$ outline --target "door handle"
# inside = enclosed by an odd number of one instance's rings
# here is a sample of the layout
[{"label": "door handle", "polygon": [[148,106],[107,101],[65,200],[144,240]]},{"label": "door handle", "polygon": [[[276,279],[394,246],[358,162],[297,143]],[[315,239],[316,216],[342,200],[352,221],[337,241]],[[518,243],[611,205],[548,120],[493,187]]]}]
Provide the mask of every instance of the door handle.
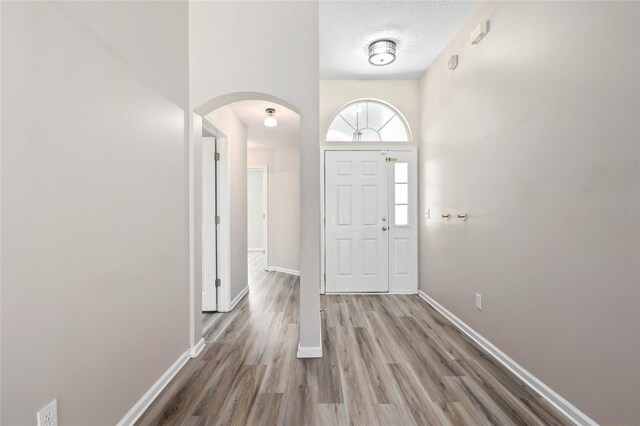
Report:
[{"label": "door handle", "polygon": [[386,226],[382,226],[382,230],[385,231],[389,230],[388,229],[388,227]]}]

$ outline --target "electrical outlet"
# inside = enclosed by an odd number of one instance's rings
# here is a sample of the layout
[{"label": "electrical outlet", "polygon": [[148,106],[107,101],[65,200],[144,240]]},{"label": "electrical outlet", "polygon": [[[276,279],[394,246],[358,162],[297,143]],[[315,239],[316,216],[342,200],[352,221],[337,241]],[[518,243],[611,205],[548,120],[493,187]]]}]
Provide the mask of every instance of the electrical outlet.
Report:
[{"label": "electrical outlet", "polygon": [[54,400],[37,412],[37,426],[58,426],[57,411],[57,399]]},{"label": "electrical outlet", "polygon": [[475,305],[478,310],[482,310],[482,295],[478,293],[476,293],[475,301]]}]

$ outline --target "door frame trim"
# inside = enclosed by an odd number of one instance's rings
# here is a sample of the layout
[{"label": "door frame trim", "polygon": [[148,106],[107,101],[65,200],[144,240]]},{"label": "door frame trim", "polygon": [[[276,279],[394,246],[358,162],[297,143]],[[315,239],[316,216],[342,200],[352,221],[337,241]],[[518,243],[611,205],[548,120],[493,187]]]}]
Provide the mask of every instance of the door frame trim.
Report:
[{"label": "door frame trim", "polygon": [[[218,146],[219,142],[223,137],[219,132],[215,131],[203,120],[203,133],[200,142],[201,163],[203,168],[201,173],[200,198],[199,208],[200,212],[200,241],[205,242],[205,193],[211,189],[205,179],[204,167],[207,160],[205,157],[205,148],[204,144],[206,139],[213,139],[213,147],[214,155],[218,152]],[[207,277],[205,270],[207,269],[208,261],[205,257],[205,253],[209,255],[213,252],[214,256],[213,261],[215,271],[214,282],[219,277],[219,269],[218,254],[220,241],[218,229],[218,225],[214,225],[214,231],[215,237],[212,241],[208,241],[209,245],[213,244],[213,250],[209,246],[206,252],[203,245],[201,245],[201,266],[200,270],[201,274],[201,291],[203,291],[207,285]],[[214,202],[214,215],[217,215],[217,204],[219,193],[218,166],[215,157],[212,159],[214,168],[213,183],[213,190],[215,191]],[[204,310],[204,292],[200,304],[201,312],[217,312],[219,307],[219,301],[220,297],[218,289],[213,282],[213,292],[215,292],[215,309]],[[196,350],[194,346],[191,350]]]},{"label": "door frame trim", "polygon": [[[220,224],[217,225],[216,232],[217,245],[216,250],[217,262],[217,273],[218,277],[221,281],[217,296],[217,312],[228,312],[231,308],[232,299],[231,301],[230,255],[231,249],[230,226],[230,199],[229,170],[228,139],[226,135],[219,130],[215,123],[206,118],[202,118],[202,129],[217,138],[217,151],[222,156],[216,165],[217,169],[216,192],[217,213],[220,218]],[[196,312],[202,312],[201,306],[198,306]],[[202,203],[200,202],[198,207],[202,212]],[[224,162],[224,167],[220,166]],[[202,231],[200,228],[200,236]]]},{"label": "door frame trim", "polygon": [[[321,223],[320,254],[321,258],[320,269],[320,294],[326,294],[326,234],[325,211],[325,153],[329,151],[402,151],[411,152],[416,160],[417,169],[419,169],[418,158],[418,146],[386,144],[372,145],[357,145],[346,143],[340,146],[332,145],[320,145],[320,213]],[[416,186],[418,197],[416,208],[419,208],[419,183],[417,180]],[[416,225],[416,229],[418,233],[417,237],[419,242],[419,234],[420,214],[418,214],[418,221]],[[394,293],[390,291],[382,293],[370,293],[373,294],[394,294]],[[396,293],[395,294],[415,294],[415,293]],[[419,246],[418,248],[418,260],[419,258]],[[419,181],[419,170],[417,175]],[[356,293],[359,294],[368,294],[366,293]]]}]

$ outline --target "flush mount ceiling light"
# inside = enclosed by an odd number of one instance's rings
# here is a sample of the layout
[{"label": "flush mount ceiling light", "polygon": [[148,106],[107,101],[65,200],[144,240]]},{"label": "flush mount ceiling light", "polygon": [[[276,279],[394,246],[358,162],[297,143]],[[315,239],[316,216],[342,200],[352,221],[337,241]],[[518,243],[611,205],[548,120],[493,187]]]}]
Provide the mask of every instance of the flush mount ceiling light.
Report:
[{"label": "flush mount ceiling light", "polygon": [[387,65],[395,61],[396,57],[396,43],[390,40],[383,39],[375,41],[369,45],[369,63],[376,66],[382,66]]},{"label": "flush mount ceiling light", "polygon": [[276,109],[272,108],[266,108],[265,113],[266,111],[266,116],[264,120],[264,125],[267,127],[276,127],[277,125],[277,120],[275,116]]}]

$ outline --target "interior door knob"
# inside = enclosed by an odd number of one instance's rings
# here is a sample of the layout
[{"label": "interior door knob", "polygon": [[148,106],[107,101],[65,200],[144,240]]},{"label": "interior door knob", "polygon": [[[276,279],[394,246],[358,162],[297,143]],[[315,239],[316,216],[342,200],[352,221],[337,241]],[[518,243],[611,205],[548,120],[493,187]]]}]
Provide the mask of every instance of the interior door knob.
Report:
[{"label": "interior door knob", "polygon": [[382,226],[382,230],[385,231],[389,230],[388,229],[388,227],[386,226]]}]

